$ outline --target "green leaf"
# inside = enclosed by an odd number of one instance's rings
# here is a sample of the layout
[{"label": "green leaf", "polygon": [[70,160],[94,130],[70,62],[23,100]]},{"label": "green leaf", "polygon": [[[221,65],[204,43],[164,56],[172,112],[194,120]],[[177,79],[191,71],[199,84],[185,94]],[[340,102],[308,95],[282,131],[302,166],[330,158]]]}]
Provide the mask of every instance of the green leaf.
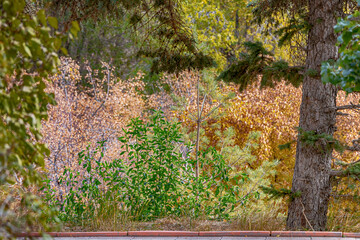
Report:
[{"label": "green leaf", "polygon": [[39,20],[40,20],[41,24],[45,26],[46,24],[46,17],[45,10],[41,9],[43,10],[38,11],[37,15]]},{"label": "green leaf", "polygon": [[23,42],[23,47],[26,54],[30,57],[32,57],[32,54],[28,46],[24,43]]},{"label": "green leaf", "polygon": [[62,42],[60,38],[55,38],[54,41],[54,46],[56,50],[59,50],[61,48]]},{"label": "green leaf", "polygon": [[64,55],[68,55],[68,52],[66,48],[62,47],[60,48]]},{"label": "green leaf", "polygon": [[42,44],[39,38],[31,38],[31,41],[36,44],[38,45],[42,45]]},{"label": "green leaf", "polygon": [[74,22],[73,20],[72,25],[70,29],[71,34],[76,38],[77,38],[77,35],[80,30],[79,24],[75,21]]},{"label": "green leaf", "polygon": [[53,17],[48,17],[48,21],[51,27],[55,28],[53,29],[58,29],[58,22],[57,18]]},{"label": "green leaf", "polygon": [[342,34],[343,46],[341,48],[342,50],[345,49],[345,48],[348,44],[352,38],[353,36],[353,32],[346,32]]},{"label": "green leaf", "polygon": [[34,29],[32,27],[28,26],[27,28],[26,26],[26,30],[31,36],[35,36],[36,35]]}]

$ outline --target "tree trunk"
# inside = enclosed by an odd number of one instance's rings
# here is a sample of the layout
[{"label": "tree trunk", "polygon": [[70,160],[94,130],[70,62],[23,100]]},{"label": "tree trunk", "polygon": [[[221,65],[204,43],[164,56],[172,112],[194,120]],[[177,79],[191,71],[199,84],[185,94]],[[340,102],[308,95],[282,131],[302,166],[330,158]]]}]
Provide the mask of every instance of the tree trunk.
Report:
[{"label": "tree trunk", "polygon": [[[331,135],[335,132],[336,114],[335,110],[337,90],[335,86],[330,84],[323,84],[319,75],[321,63],[329,59],[337,59],[336,35],[333,29],[337,19],[342,11],[342,0],[309,0],[309,23],[312,26],[308,34],[306,68],[308,74],[314,70],[317,72],[316,76],[309,74],[304,78],[303,86],[302,101],[300,109],[300,114],[299,127],[305,131],[313,131],[317,134],[325,133]],[[301,196],[294,199],[289,205],[287,224],[287,228],[291,230],[325,230],[327,219],[327,212],[329,199],[331,190],[330,181],[331,159],[332,151],[327,151],[325,148],[326,143],[320,140],[313,146],[298,141],[296,155],[296,160],[292,184],[292,192],[301,191]]]}]

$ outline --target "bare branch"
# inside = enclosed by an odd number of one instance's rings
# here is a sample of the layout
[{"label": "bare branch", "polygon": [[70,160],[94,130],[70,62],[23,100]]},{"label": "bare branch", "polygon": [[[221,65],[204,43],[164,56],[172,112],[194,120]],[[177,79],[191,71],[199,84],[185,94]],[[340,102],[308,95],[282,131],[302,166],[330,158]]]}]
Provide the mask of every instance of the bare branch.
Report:
[{"label": "bare branch", "polygon": [[356,139],[352,141],[353,145],[354,146],[348,146],[346,149],[350,151],[360,151],[360,138]]},{"label": "bare branch", "polygon": [[340,112],[336,112],[336,115],[341,116],[352,116],[349,114]]},{"label": "bare branch", "polygon": [[355,105],[351,103],[350,105],[345,105],[336,107],[337,112],[338,111],[341,110],[356,109],[360,109],[360,105]]},{"label": "bare branch", "polygon": [[210,117],[213,112],[217,110],[217,109],[223,105],[221,102],[220,104],[211,110],[203,119],[203,121],[204,121]]},{"label": "bare branch", "polygon": [[204,109],[205,103],[207,96],[207,94],[204,95],[206,96],[204,96],[201,108],[199,118],[200,123],[202,121],[201,117]]},{"label": "bare branch", "polygon": [[94,117],[97,113],[105,104],[108,98],[109,94],[110,77],[110,73],[111,69],[110,69],[108,64],[104,64],[107,69],[107,91],[105,99],[103,101],[97,109],[93,112],[92,117]]},{"label": "bare branch", "polygon": [[360,151],[360,145],[355,145],[357,146],[351,146],[350,148],[350,146],[345,149],[349,151],[354,151],[355,152]]}]

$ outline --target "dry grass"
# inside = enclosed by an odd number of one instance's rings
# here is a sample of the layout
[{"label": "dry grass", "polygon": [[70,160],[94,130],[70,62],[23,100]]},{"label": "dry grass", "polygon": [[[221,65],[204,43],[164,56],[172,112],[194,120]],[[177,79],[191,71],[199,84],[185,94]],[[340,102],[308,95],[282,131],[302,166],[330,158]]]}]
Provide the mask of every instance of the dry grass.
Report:
[{"label": "dry grass", "polygon": [[327,228],[330,231],[353,232],[360,232],[360,215],[358,203],[350,201],[343,201],[340,203],[333,200],[330,204],[329,207],[328,219]]},{"label": "dry grass", "polygon": [[135,222],[129,221],[121,223],[119,222],[115,227],[113,223],[105,220],[100,224],[94,225],[72,226],[74,227],[65,226],[63,230],[66,231],[130,231],[153,230],[182,231],[218,231],[263,230],[285,230],[285,218],[281,217],[272,219],[273,218],[262,219],[262,216],[258,215],[257,219],[241,218],[236,218],[229,220],[220,221],[200,219],[193,219],[184,217],[182,218],[173,218],[171,217],[158,219],[154,221],[146,222]]},{"label": "dry grass", "polygon": [[201,217],[195,219],[187,216],[181,217],[167,217],[158,219],[153,221],[141,222],[133,221],[127,216],[122,216],[115,218],[108,216],[100,216],[96,219],[79,224],[78,226],[70,225],[64,227],[63,231],[125,231],[156,230],[183,231],[213,231],[258,230],[285,230],[285,225],[286,215],[282,213],[284,206],[280,201],[269,202],[269,205],[260,207],[258,206],[250,206],[241,209],[228,220],[211,220]]},{"label": "dry grass", "polygon": [[[201,218],[194,219],[189,217],[183,217],[179,218],[173,217],[167,217],[159,219],[153,221],[141,222],[132,221],[128,216],[121,216],[117,218],[107,216],[100,216],[96,219],[83,223],[77,226],[72,225],[64,226],[63,231],[129,231],[152,230],[185,231],[230,231],[253,230],[276,231],[286,230],[286,213],[284,210],[285,203],[278,201],[270,203],[260,209],[249,206],[239,211],[229,220],[218,221]],[[360,213],[352,205],[342,206],[331,201],[329,207],[327,231],[353,232],[360,232]]]}]

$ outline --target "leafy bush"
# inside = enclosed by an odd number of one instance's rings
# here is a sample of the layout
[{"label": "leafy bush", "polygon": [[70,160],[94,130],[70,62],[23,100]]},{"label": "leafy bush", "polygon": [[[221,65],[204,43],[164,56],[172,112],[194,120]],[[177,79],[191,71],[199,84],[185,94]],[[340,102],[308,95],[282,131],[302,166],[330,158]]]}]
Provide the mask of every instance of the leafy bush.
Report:
[{"label": "leafy bush", "polygon": [[[339,34],[339,37],[337,39],[337,43],[339,47],[339,58],[335,61],[332,59],[326,62],[322,63],[321,71],[322,81],[325,83],[331,83],[339,86],[348,93],[356,92],[360,92],[360,87],[359,68],[358,68],[360,57],[360,42],[358,36],[360,32],[360,27],[357,19],[360,15],[360,11],[355,11],[354,13],[349,15],[345,18],[339,19],[337,23],[334,28],[335,32]],[[360,1],[358,0],[358,4],[360,4]]]},{"label": "leafy bush", "polygon": [[[45,196],[48,201],[59,208],[61,220],[79,222],[91,220],[102,214],[119,217],[125,215],[134,220],[148,220],[168,216],[189,216],[196,217],[205,215],[212,218],[226,218],[236,206],[245,202],[252,195],[239,196],[239,188],[247,179],[247,174],[231,174],[232,169],[213,147],[199,153],[200,166],[202,170],[198,178],[195,177],[195,160],[190,158],[188,154],[180,151],[179,146],[183,144],[179,123],[172,123],[166,120],[160,110],[152,115],[147,123],[137,118],[133,119],[124,132],[125,136],[120,138],[122,145],[121,158],[110,161],[102,161],[104,146],[104,142],[100,142],[97,148],[92,151],[88,146],[87,150],[79,153],[78,164],[82,167],[82,171],[75,171],[69,168],[65,168],[60,181],[60,185],[66,185],[70,187],[64,198],[57,196],[49,184],[44,190]],[[190,150],[194,146],[186,145]]]},{"label": "leafy bush", "polygon": [[[58,24],[56,18],[46,16],[44,10],[31,9],[31,1],[17,0],[0,0],[0,104],[0,239],[12,238],[16,232],[33,230],[37,227],[41,226],[43,230],[49,230],[46,220],[49,216],[56,220],[56,216],[34,193],[40,184],[43,177],[40,170],[44,169],[44,157],[50,153],[45,145],[40,143],[41,135],[41,120],[47,118],[47,106],[55,103],[52,95],[45,92],[45,83],[48,75],[55,72],[60,61],[57,54],[61,48],[62,44],[66,38],[65,34],[59,33],[56,29]],[[76,35],[78,25],[74,23],[75,29],[71,28],[72,35]]]}]

